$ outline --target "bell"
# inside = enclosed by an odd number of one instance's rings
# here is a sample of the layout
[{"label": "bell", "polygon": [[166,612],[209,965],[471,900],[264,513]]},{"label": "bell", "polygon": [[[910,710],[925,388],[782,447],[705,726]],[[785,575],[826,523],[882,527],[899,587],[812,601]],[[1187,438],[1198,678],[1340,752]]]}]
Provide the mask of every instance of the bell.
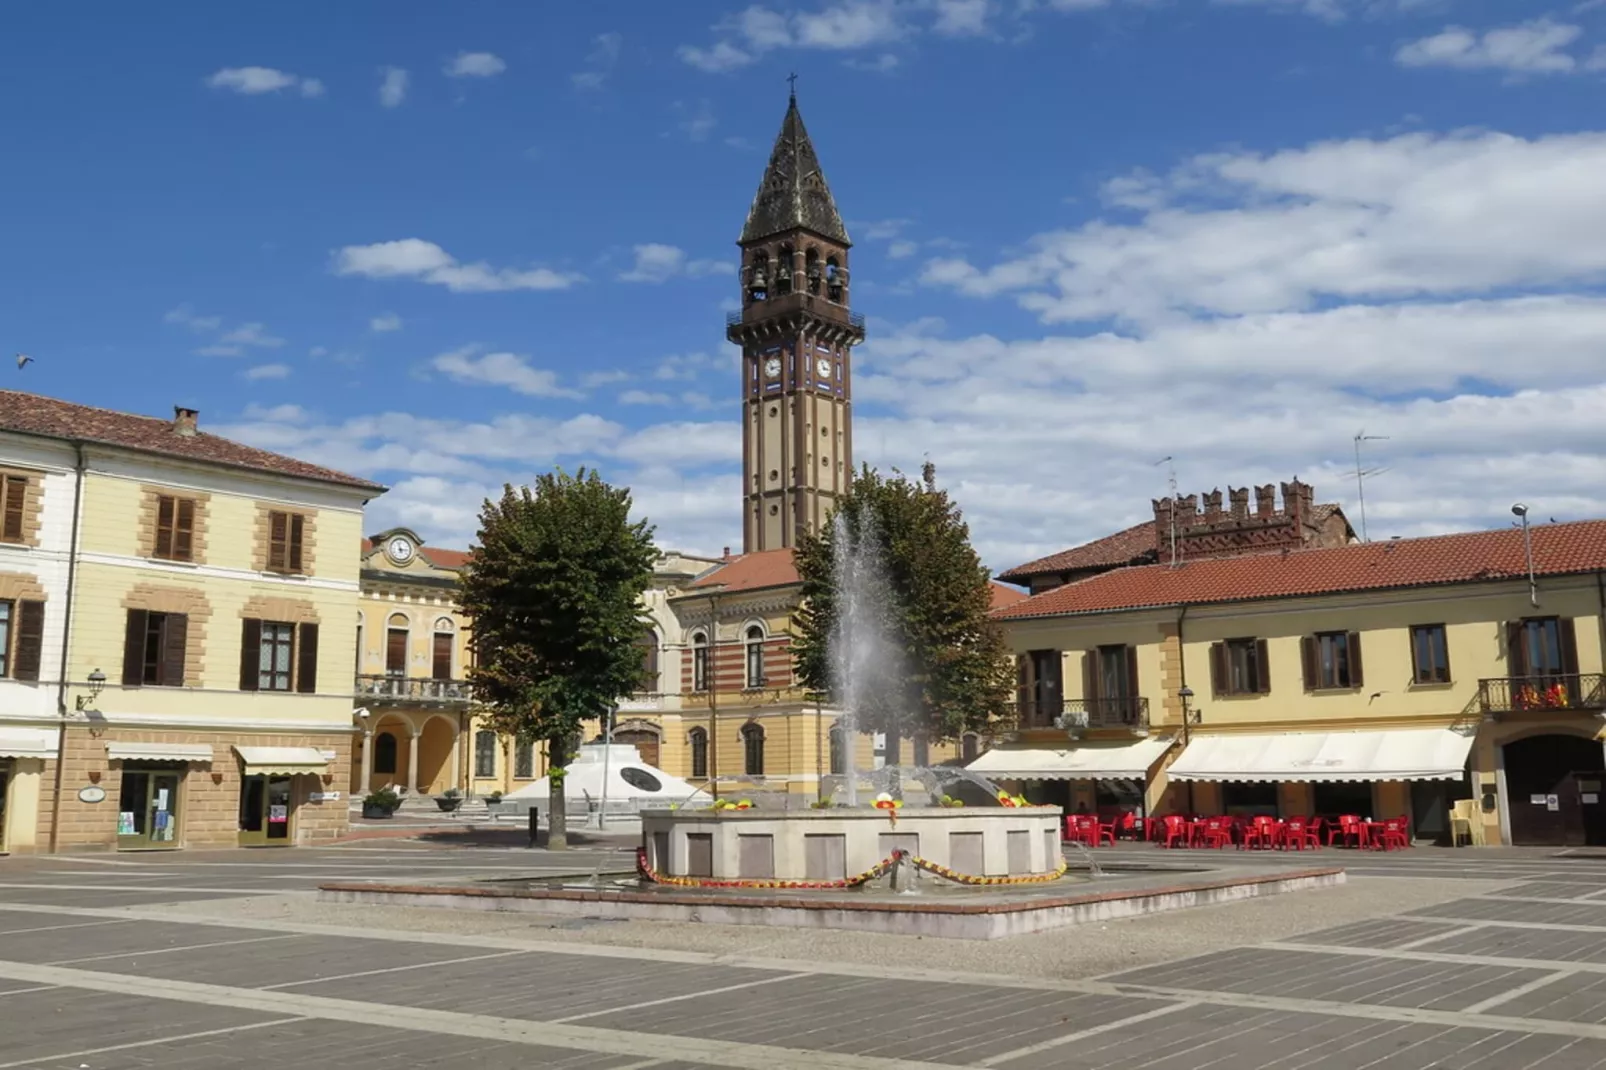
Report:
[{"label": "bell", "polygon": [[807,270],[807,277],[812,280],[819,280],[821,276],[821,270],[818,262],[810,263]]},{"label": "bell", "polygon": [[784,261],[779,265],[777,279],[782,283],[790,281],[791,276],[791,272]]},{"label": "bell", "polygon": [[763,269],[755,269],[753,274],[751,284],[754,289],[763,289],[766,285],[766,281]]}]

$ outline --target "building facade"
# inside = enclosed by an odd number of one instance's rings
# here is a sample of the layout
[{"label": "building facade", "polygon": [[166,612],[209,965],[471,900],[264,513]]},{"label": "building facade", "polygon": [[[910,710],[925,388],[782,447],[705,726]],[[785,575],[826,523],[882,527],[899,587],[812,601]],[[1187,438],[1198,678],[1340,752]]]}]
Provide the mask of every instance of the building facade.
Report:
[{"label": "building facade", "polygon": [[364,503],[384,491],[376,484],[205,434],[193,410],[177,409],[172,421],[115,413],[22,393],[0,392],[0,459],[8,505],[0,548],[0,616],[6,618],[6,673],[0,681],[0,776],[6,851],[314,843],[334,839],[347,828],[346,807],[334,776],[349,763],[351,631],[358,595],[356,546]]}]

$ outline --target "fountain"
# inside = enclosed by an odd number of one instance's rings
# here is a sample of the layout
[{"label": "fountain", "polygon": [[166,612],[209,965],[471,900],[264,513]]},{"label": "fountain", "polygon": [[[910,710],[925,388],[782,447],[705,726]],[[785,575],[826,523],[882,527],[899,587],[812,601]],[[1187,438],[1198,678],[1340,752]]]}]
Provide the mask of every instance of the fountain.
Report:
[{"label": "fountain", "polygon": [[[866,883],[868,875],[891,874],[897,891],[909,890],[916,866],[964,883],[1002,884],[1050,881],[1062,872],[1059,807],[1019,806],[987,779],[960,768],[893,765],[860,773],[855,756],[861,713],[896,677],[898,650],[888,639],[884,612],[887,582],[875,531],[853,532],[840,512],[833,521],[837,625],[831,648],[835,692],[841,704],[842,762],[832,806],[804,811],[688,809],[643,812],[643,873],[682,886],[704,883],[720,886],[809,884],[836,889]],[[957,806],[947,790],[960,784],[969,785],[970,804]],[[880,801],[872,806],[860,804],[866,792]]]}]

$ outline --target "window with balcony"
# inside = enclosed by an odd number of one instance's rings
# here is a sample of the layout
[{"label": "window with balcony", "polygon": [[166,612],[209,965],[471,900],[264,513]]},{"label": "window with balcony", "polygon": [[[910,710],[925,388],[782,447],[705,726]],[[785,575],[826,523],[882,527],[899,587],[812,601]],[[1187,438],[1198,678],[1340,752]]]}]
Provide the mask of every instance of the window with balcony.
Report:
[{"label": "window with balcony", "polygon": [[764,630],[755,624],[747,629],[745,640],[745,686],[749,689],[762,688],[766,682],[764,670]]},{"label": "window with balcony", "polygon": [[1413,682],[1420,684],[1442,684],[1451,682],[1446,629],[1445,624],[1428,624],[1411,627],[1411,645],[1413,672]]},{"label": "window with balcony", "polygon": [[1212,685],[1215,694],[1224,696],[1262,694],[1270,692],[1269,653],[1266,639],[1238,638],[1213,644],[1211,648]]},{"label": "window with balcony", "polygon": [[758,723],[750,722],[743,726],[740,733],[744,751],[744,773],[751,777],[762,777],[764,773],[764,755],[765,731]]},{"label": "window with balcony", "polygon": [[1358,633],[1338,632],[1325,632],[1301,638],[1303,683],[1307,691],[1355,689],[1363,684],[1360,637]]},{"label": "window with balcony", "polygon": [[698,727],[690,730],[687,737],[690,755],[691,776],[695,779],[703,779],[708,777],[708,736],[705,729]]},{"label": "window with balcony", "polygon": [[387,626],[386,660],[385,667],[386,675],[394,677],[403,677],[407,676],[409,638],[410,632],[408,619],[404,614],[391,614]]},{"label": "window with balcony", "polygon": [[435,624],[432,639],[432,678],[436,680],[453,680],[455,631],[452,621],[448,618],[440,618]]},{"label": "window with balcony", "polygon": [[1139,723],[1142,704],[1139,697],[1138,662],[1135,648],[1127,645],[1104,645],[1085,653],[1083,661],[1084,712],[1090,725],[1131,725]]},{"label": "window with balcony", "polygon": [[1019,656],[1017,699],[1019,722],[1022,727],[1049,727],[1063,709],[1063,682],[1062,653],[1057,650],[1035,650]]},{"label": "window with balcony", "polygon": [[1570,618],[1544,617],[1508,622],[1506,626],[1507,658],[1511,677],[1505,685],[1509,693],[1504,704],[1516,710],[1576,707],[1585,699],[1592,705],[1600,700],[1600,678],[1592,675],[1587,682],[1579,675],[1575,622]]}]

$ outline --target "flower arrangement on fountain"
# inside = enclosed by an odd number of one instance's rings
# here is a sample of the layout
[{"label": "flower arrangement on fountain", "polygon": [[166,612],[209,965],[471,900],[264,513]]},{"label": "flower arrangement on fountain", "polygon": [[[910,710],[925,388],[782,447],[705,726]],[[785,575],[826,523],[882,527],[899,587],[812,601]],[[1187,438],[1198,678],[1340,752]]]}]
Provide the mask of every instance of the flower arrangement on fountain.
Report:
[{"label": "flower arrangement on fountain", "polygon": [[889,792],[881,792],[876,797],[873,803],[874,808],[887,811],[891,823],[895,828],[897,821],[896,811],[903,806],[903,800],[894,798]]},{"label": "flower arrangement on fountain", "polygon": [[1018,808],[1030,806],[1024,796],[1020,795],[1011,796],[1008,792],[1000,790],[997,795],[997,800],[1001,806],[1011,808]]},{"label": "flower arrangement on fountain", "polygon": [[965,805],[963,801],[944,793],[938,800],[938,806],[945,808],[960,808]]},{"label": "flower arrangement on fountain", "polygon": [[721,798],[714,803],[713,809],[717,811],[743,811],[755,808],[753,804],[749,799],[734,801]]}]

